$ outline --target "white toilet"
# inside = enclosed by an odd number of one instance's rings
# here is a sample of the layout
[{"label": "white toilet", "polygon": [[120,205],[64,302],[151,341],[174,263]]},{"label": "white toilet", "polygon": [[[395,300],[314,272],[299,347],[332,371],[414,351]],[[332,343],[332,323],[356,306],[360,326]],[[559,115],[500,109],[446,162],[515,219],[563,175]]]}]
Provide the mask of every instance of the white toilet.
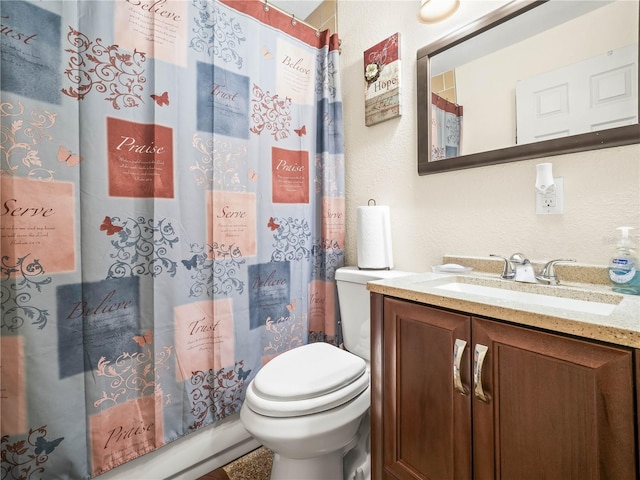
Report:
[{"label": "white toilet", "polygon": [[[241,409],[241,419],[246,429],[261,443],[274,452],[271,480],[333,480],[370,478],[368,460],[368,446],[370,393],[369,388],[370,328],[370,296],[365,284],[369,281],[405,275],[409,273],[392,270],[360,270],[356,267],[344,267],[336,270],[336,276],[345,350],[325,343],[312,343],[288,351],[274,358],[259,371],[248,387],[245,401]],[[345,459],[345,454],[352,449],[358,453]]]}]

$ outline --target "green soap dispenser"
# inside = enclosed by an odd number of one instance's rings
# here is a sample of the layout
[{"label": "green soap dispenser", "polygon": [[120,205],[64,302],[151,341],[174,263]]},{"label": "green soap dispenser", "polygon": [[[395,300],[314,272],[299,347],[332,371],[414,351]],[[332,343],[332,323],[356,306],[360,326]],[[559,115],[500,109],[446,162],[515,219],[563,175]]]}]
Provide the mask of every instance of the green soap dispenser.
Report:
[{"label": "green soap dispenser", "polygon": [[621,231],[621,238],[618,240],[615,254],[611,260],[608,269],[609,277],[612,283],[612,290],[619,293],[627,294],[640,295],[640,263],[633,248],[633,243],[629,236],[629,231],[633,229],[632,227],[619,227],[616,229]]}]

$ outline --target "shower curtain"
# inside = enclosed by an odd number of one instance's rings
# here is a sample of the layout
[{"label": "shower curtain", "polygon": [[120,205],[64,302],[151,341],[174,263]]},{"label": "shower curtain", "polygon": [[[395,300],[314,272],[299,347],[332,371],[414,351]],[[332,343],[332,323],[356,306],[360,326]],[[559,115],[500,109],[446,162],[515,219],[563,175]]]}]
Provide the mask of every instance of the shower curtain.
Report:
[{"label": "shower curtain", "polygon": [[81,479],[97,475],[240,411],[247,384],[272,357],[313,340],[340,345],[335,270],[344,263],[344,170],[341,97],[338,73],[338,36],[316,31],[259,1],[186,0],[18,1],[1,2],[1,202],[0,206],[1,258],[1,479]]},{"label": "shower curtain", "polygon": [[461,147],[463,107],[447,100],[432,92],[432,161],[441,160],[461,155]]}]

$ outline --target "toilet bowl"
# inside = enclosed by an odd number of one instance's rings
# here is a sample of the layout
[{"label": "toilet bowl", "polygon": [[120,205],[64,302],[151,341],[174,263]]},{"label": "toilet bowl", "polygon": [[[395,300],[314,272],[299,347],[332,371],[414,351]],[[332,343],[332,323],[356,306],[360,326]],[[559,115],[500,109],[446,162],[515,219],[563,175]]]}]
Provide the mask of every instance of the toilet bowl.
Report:
[{"label": "toilet bowl", "polygon": [[369,382],[369,293],[366,289],[367,281],[409,274],[401,271],[361,271],[354,267],[343,267],[336,271],[345,350],[326,343],[312,343],[292,349],[274,358],[262,368],[248,386],[240,417],[247,431],[262,444],[274,452],[271,480],[315,480],[368,479],[368,444],[370,395]]}]

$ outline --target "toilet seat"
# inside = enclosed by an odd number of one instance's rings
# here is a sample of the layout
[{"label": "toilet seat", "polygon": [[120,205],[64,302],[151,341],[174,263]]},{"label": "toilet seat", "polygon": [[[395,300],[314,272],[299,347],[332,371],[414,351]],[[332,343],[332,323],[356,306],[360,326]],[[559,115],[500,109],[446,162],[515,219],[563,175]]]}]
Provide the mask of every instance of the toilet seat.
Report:
[{"label": "toilet seat", "polygon": [[274,417],[292,417],[322,412],[346,403],[365,391],[369,385],[369,377],[365,361],[359,357],[329,344],[319,342],[302,346],[288,351],[274,358],[261,369],[248,387],[245,401],[250,409],[259,414]]}]

